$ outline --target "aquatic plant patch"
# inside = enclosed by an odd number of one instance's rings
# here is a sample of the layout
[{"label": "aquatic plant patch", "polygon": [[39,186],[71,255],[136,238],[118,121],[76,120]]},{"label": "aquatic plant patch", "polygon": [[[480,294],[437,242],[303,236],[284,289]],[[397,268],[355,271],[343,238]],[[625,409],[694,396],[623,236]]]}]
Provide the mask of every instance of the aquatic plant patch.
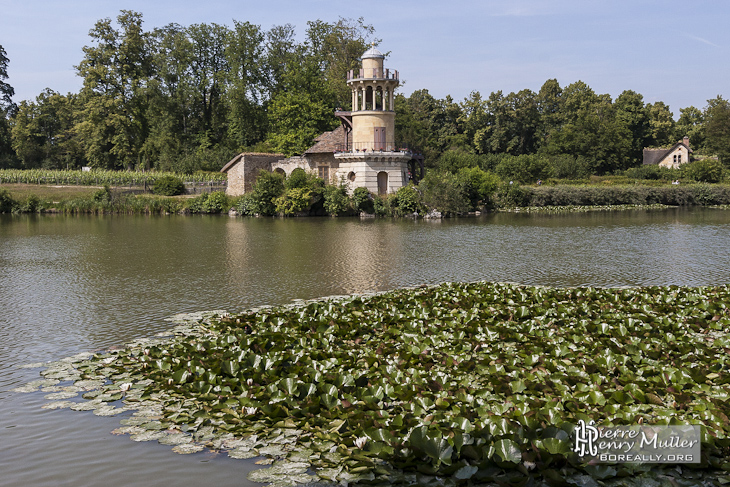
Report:
[{"label": "aquatic plant patch", "polygon": [[[56,401],[49,408],[88,403],[99,414],[114,414],[116,409],[135,409],[117,432],[138,441],[158,441],[190,454],[203,447],[224,450],[233,458],[267,457],[269,467],[251,473],[250,479],[284,485],[313,483],[543,485],[708,485],[730,481],[730,355],[730,287],[657,287],[622,289],[559,289],[480,282],[398,290],[375,295],[342,297],[252,310],[239,314],[213,314],[188,317],[170,336],[138,341],[123,349],[78,357],[54,364],[41,374],[55,378],[34,387],[88,386],[88,402]],[[642,464],[589,465],[581,463],[572,446],[573,428],[580,420],[605,425],[702,425],[701,462],[682,466]]]}]

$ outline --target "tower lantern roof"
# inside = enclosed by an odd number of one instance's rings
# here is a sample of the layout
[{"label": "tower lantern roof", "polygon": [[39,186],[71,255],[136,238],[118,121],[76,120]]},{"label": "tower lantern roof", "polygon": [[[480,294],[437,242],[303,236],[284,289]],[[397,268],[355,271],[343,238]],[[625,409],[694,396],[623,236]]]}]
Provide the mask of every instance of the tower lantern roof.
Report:
[{"label": "tower lantern roof", "polygon": [[384,59],[384,54],[377,49],[373,43],[369,49],[362,55],[362,59]]}]

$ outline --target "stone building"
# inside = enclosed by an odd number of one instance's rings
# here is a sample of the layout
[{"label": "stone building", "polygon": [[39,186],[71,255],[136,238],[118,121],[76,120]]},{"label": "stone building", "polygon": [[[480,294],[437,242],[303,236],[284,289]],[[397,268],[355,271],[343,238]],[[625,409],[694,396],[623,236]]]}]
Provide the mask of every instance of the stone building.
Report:
[{"label": "stone building", "polygon": [[250,191],[260,170],[276,171],[289,176],[294,169],[301,168],[317,175],[329,183],[337,184],[341,181],[346,183],[350,191],[363,186],[373,193],[384,194],[395,192],[417,174],[423,175],[423,158],[395,141],[395,112],[394,107],[395,91],[399,84],[399,71],[383,68],[384,55],[373,46],[362,55],[362,68],[347,72],[347,83],[352,93],[352,111],[337,110],[334,115],[342,122],[339,128],[316,137],[315,144],[300,155],[287,158],[280,154],[243,153],[233,158],[220,172],[228,173],[228,194],[234,196]]},{"label": "stone building", "polygon": [[678,142],[670,148],[650,149],[646,147],[643,151],[643,165],[658,165],[664,167],[677,169],[681,165],[690,162],[693,150],[689,147],[689,139],[686,135],[682,140]]}]

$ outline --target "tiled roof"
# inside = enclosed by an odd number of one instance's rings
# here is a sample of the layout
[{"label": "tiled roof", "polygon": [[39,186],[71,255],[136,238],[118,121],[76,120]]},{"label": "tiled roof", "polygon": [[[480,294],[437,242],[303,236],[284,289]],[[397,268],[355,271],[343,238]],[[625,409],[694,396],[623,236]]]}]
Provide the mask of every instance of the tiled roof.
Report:
[{"label": "tiled roof", "polygon": [[659,164],[664,158],[678,147],[683,146],[687,148],[689,153],[692,155],[693,151],[684,141],[680,141],[669,148],[654,148],[656,149],[644,148],[643,151],[643,164],[646,165],[655,164]]},{"label": "tiled roof", "polygon": [[239,162],[244,156],[268,156],[284,158],[284,154],[276,153],[270,153],[248,152],[244,153],[240,153],[235,156],[222,168],[220,172],[225,173],[233,166]]},{"label": "tiled roof", "polygon": [[338,145],[340,146],[345,143],[345,132],[343,127],[341,124],[337,129],[324,133],[315,139],[315,144],[304,152],[304,154],[327,153],[334,153],[336,150]]}]

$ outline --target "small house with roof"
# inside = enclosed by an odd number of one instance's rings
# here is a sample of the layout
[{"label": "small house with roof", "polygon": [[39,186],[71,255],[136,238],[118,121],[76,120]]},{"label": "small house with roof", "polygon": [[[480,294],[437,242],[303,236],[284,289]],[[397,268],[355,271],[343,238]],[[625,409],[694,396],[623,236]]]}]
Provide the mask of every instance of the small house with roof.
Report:
[{"label": "small house with roof", "polygon": [[689,147],[689,138],[686,136],[670,148],[663,148],[655,149],[645,148],[643,151],[643,165],[658,165],[662,167],[677,169],[683,164],[690,162],[693,150]]},{"label": "small house with roof", "polygon": [[221,171],[228,174],[227,194],[237,196],[251,190],[257,175],[261,169],[278,172],[288,177],[297,167],[316,174],[328,183],[346,182],[350,192],[359,187],[365,187],[371,192],[384,195],[395,191],[407,184],[418,168],[423,176],[423,157],[395,141],[395,90],[399,84],[399,71],[383,68],[384,55],[374,45],[362,55],[362,68],[347,72],[347,82],[352,94],[351,111],[337,110],[334,114],[342,124],[335,130],[324,133],[315,139],[315,144],[300,155],[287,158],[280,154],[241,153],[234,157]]}]

